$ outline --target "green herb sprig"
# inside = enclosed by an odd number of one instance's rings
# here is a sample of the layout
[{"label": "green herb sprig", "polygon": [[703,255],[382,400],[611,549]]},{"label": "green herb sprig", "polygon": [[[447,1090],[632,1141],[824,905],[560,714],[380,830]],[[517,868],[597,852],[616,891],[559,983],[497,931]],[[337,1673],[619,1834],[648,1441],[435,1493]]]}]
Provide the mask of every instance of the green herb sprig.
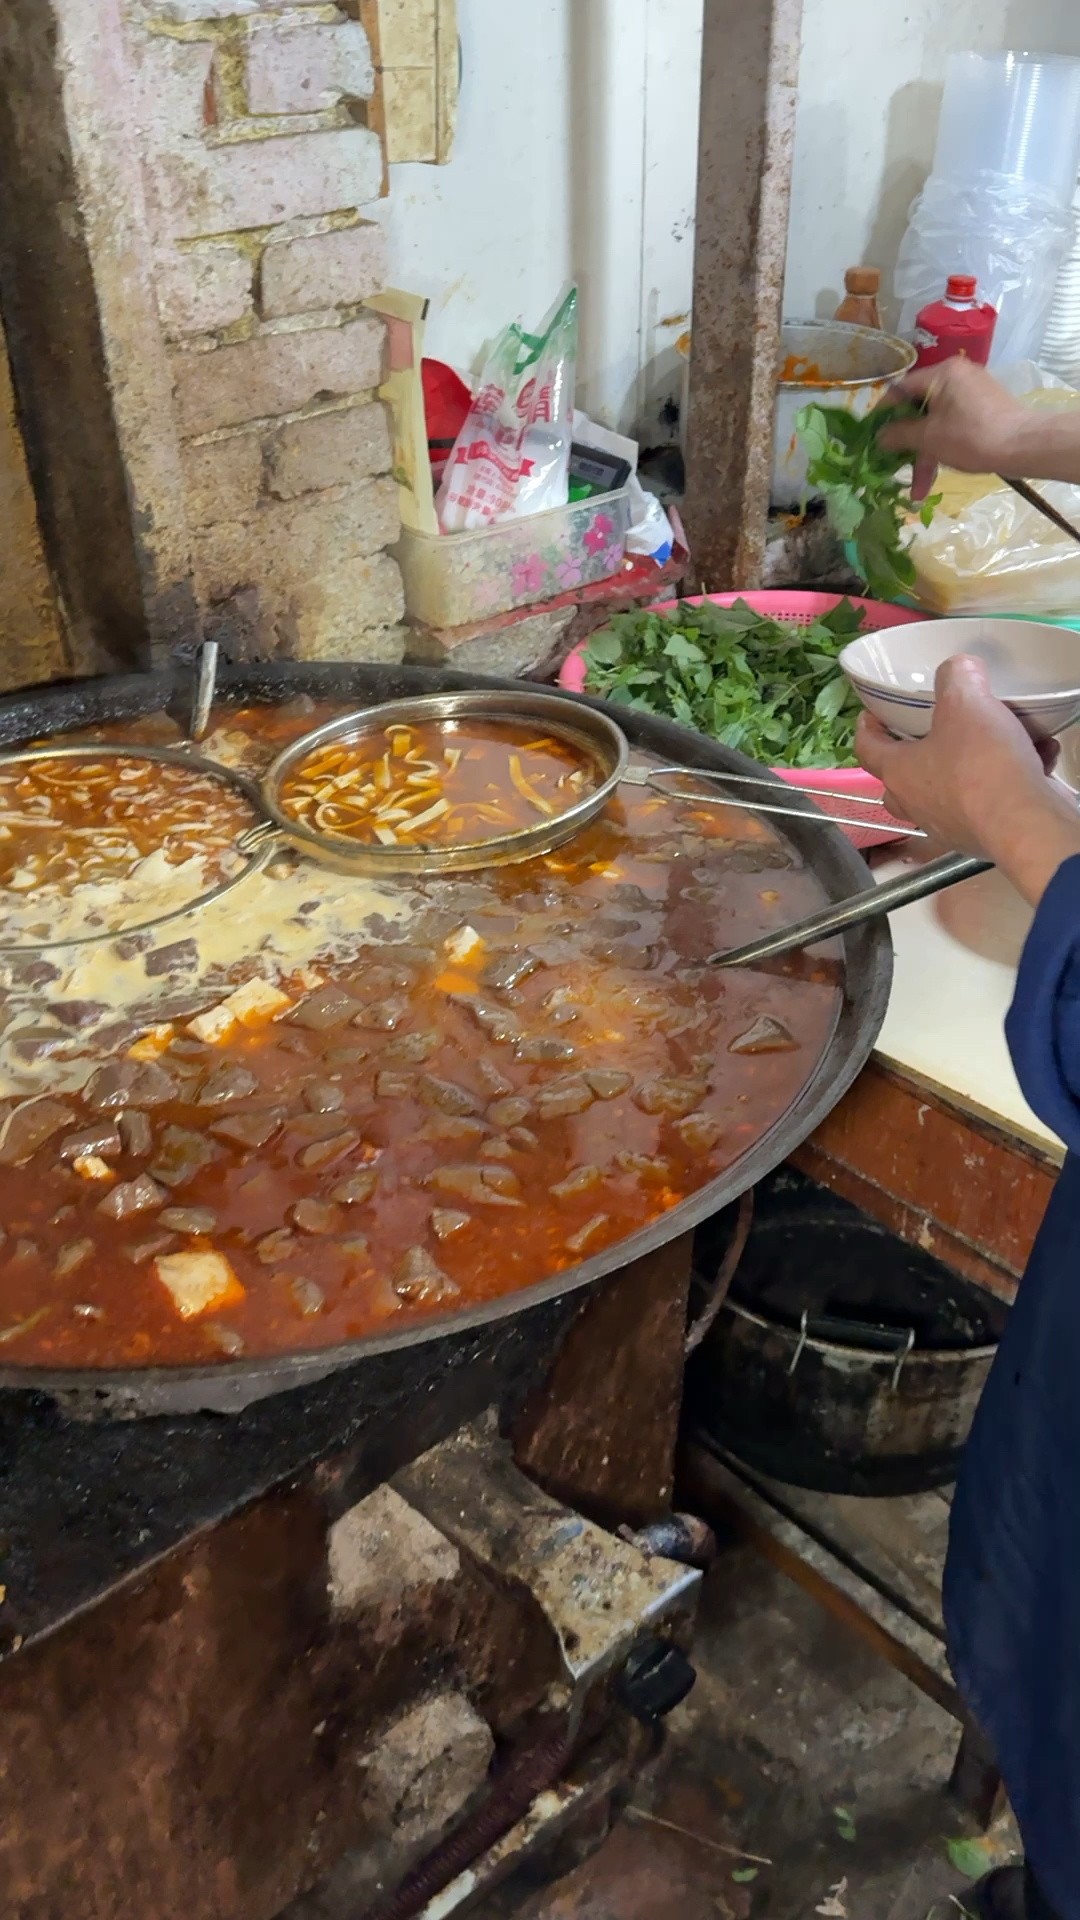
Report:
[{"label": "green herb sprig", "polygon": [[615,616],[608,627],[592,636],[585,651],[586,689],[618,703],[676,720],[766,764],[805,767],[856,765],[853,743],[860,703],[838,664],[840,650],[863,630],[862,614],[845,599],[827,614],[805,627],[763,617],[741,599],[730,608],[682,602],[669,614],[640,610]]},{"label": "green herb sprig", "polygon": [[883,449],[878,436],[881,426],[918,417],[922,410],[916,403],[904,402],[878,408],[861,419],[842,409],[807,406],[797,414],[796,428],[809,457],[808,484],[825,496],[830,522],[841,539],[854,543],[859,565],[873,597],[889,601],[911,592],[916,582],[915,566],[902,540],[908,516],[917,512],[924,525],[930,525],[940,494],[917,506],[897,475],[911,460],[911,453]]}]

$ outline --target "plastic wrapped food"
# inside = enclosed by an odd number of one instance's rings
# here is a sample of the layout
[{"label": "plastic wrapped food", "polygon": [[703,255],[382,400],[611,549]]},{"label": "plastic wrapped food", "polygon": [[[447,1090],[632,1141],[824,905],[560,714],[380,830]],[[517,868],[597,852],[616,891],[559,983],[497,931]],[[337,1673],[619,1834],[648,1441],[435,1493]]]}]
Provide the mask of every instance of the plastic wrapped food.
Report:
[{"label": "plastic wrapped food", "polygon": [[[1080,604],[1080,548],[995,476],[972,476],[944,470],[936,486],[942,497],[930,527],[916,530],[910,550],[916,569],[916,596],[922,605],[942,615],[1023,613],[1073,615]],[[1037,408],[1080,407],[1080,394],[1027,363],[1003,375],[1003,384]],[[1038,491],[1074,524],[1080,524],[1080,486],[1039,481]]]},{"label": "plastic wrapped food", "polygon": [[567,505],[577,347],[577,292],[572,287],[561,296],[533,336],[516,324],[504,329],[488,357],[479,388],[450,457],[435,505],[443,533],[473,529]]}]

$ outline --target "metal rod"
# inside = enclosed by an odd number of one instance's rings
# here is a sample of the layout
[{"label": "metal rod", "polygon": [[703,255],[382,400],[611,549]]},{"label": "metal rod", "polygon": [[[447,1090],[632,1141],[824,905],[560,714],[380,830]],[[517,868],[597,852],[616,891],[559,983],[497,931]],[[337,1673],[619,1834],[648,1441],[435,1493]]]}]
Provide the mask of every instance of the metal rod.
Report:
[{"label": "metal rod", "polygon": [[[655,768],[630,768],[622,777],[624,783],[652,789],[663,797],[689,805],[723,806],[736,807],[748,812],[804,819],[823,826],[848,826],[873,832],[893,829],[893,821],[882,800],[872,796],[862,800],[834,790],[805,788],[778,781],[773,777],[737,775],[708,769],[670,766]],[[663,778],[681,778],[689,779],[715,779],[747,786],[764,786],[774,793],[778,787],[790,797],[799,796],[812,802],[810,807],[782,805],[769,801],[703,793],[674,792],[656,783]],[[852,812],[823,811],[813,804],[823,799],[834,800],[845,805],[877,809],[883,817],[879,820]],[[924,830],[903,823],[895,823],[896,837],[925,838]]]},{"label": "metal rod", "polygon": [[204,738],[208,729],[210,714],[214,698],[219,660],[219,642],[207,641],[200,647],[197,674],[189,732],[191,740],[197,743]]},{"label": "metal rod", "polygon": [[1041,494],[1024,480],[1010,479],[1004,476],[997,476],[1004,479],[1006,485],[1050,522],[1080,544],[1080,530],[1047,501]]},{"label": "metal rod", "polygon": [[[623,783],[648,786],[657,778],[675,777],[722,781],[726,784],[760,786],[775,791],[778,783],[777,776],[772,772],[755,775],[737,774],[729,771],[676,764],[656,767],[641,766],[628,768],[622,776]],[[851,800],[851,794],[840,790],[804,786],[785,780],[779,783],[791,792],[800,794],[812,800],[825,797],[847,802]],[[858,804],[885,809],[883,798],[869,795],[858,799]],[[692,799],[703,796],[676,796]]]},{"label": "metal rod", "polygon": [[[862,817],[833,813],[816,813],[803,808],[776,805],[764,802],[746,801],[731,797],[709,796],[670,795],[666,797],[680,800],[687,804],[736,807],[755,814],[768,814],[803,819],[824,826],[848,826],[872,832],[887,832],[886,823]],[[897,829],[897,837],[914,838],[926,837],[921,829]]]},{"label": "metal rod", "polygon": [[830,937],[990,869],[993,863],[971,856],[951,853],[929,862],[911,874],[901,876],[824,909],[796,923],[738,948],[713,954],[707,964],[722,966],[749,966]]}]

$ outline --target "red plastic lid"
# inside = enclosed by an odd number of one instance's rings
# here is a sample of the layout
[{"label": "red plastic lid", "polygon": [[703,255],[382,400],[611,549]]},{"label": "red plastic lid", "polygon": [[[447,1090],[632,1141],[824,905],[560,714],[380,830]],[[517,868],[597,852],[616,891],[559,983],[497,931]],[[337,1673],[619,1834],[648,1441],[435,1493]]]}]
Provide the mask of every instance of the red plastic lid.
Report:
[{"label": "red plastic lid", "polygon": [[469,389],[452,368],[436,360],[425,358],[422,363],[422,378],[425,402],[428,440],[452,445],[469,413],[471,398]]},{"label": "red plastic lid", "polygon": [[958,275],[953,275],[948,278],[946,293],[946,297],[958,299],[970,299],[976,295],[977,281],[976,276]]}]

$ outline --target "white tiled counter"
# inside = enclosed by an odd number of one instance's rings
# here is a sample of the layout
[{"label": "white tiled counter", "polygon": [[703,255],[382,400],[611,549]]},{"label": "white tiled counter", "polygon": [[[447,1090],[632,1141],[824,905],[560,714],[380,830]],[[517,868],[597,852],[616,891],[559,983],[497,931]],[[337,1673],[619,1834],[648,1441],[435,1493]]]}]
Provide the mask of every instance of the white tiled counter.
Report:
[{"label": "white tiled counter", "polygon": [[[1032,919],[1032,912],[1000,874],[989,872],[889,916],[896,958],[893,990],[877,1050],[879,1057],[943,1093],[971,1111],[1061,1156],[1062,1145],[1029,1108],[1018,1086],[1005,1043],[1004,1019],[1013,995],[1018,960]],[[910,862],[892,858],[874,867],[879,882],[908,869]]]}]

